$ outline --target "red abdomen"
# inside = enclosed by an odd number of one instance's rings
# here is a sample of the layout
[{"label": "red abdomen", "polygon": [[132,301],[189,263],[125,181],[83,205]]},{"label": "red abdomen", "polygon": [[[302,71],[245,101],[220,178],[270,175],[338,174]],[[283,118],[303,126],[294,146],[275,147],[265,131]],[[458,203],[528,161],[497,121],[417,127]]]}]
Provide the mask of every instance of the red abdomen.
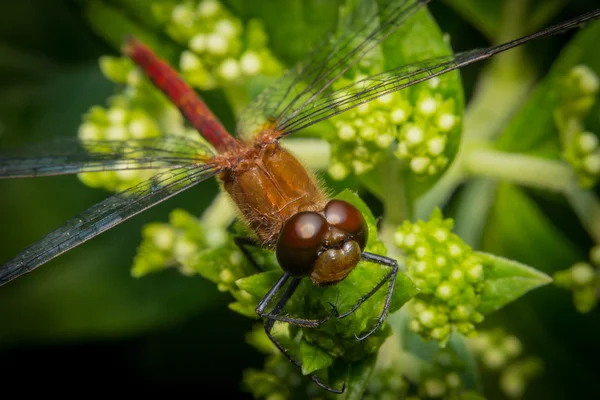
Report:
[{"label": "red abdomen", "polygon": [[132,59],[146,74],[153,82],[178,108],[189,121],[193,127],[221,153],[230,150],[240,148],[238,141],[229,134],[216,117],[192,88],[186,84],[173,68],[154,54],[152,50],[134,38],[128,38],[122,48],[123,53]]}]

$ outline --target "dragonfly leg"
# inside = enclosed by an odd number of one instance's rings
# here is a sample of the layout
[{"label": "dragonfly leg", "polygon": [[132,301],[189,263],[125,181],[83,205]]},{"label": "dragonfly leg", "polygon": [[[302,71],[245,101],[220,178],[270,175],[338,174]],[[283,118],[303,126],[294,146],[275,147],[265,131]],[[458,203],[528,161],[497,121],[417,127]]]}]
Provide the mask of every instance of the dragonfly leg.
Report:
[{"label": "dragonfly leg", "polygon": [[[302,368],[302,364],[291,355],[277,340],[271,333],[276,320],[273,318],[265,320],[264,325],[265,333],[271,341],[293,365],[300,369]],[[286,289],[284,293],[275,306],[271,313],[271,316],[276,316],[280,314],[300,283],[300,279],[293,277],[291,282]],[[345,382],[341,389],[335,389],[321,382],[317,376],[313,374],[308,375],[314,383],[327,391],[339,394],[344,392],[345,388]],[[278,289],[282,287],[290,276],[285,273],[274,286],[274,288],[279,285]],[[273,289],[266,295],[268,296]]]},{"label": "dragonfly leg", "polygon": [[386,282],[390,282],[383,309],[377,322],[374,328],[370,330],[367,334],[361,337],[356,336],[357,340],[361,341],[367,338],[379,328],[385,319],[390,306],[394,289],[398,268],[397,261],[391,258],[378,255],[366,252],[361,253],[361,259],[367,261],[383,265],[391,268],[390,270],[372,290],[360,298],[355,306],[345,313],[337,315],[338,319],[344,318],[353,313],[357,309],[383,286]]},{"label": "dragonfly leg", "polygon": [[[278,292],[285,284],[290,277],[287,273],[284,273],[259,303],[256,309],[256,313],[260,316],[267,319],[275,321],[275,320],[288,323],[299,326],[312,328],[316,328],[329,320],[333,316],[339,316],[336,306],[330,303],[332,309],[329,315],[322,319],[318,320],[294,318],[280,315],[282,310],[276,312],[277,306],[270,312],[265,311],[267,307],[273,300]],[[295,291],[301,280],[300,278],[292,278],[292,281],[286,290],[286,292],[293,286],[293,291]]]},{"label": "dragonfly leg", "polygon": [[250,252],[247,247],[256,247],[261,248],[260,244],[256,239],[247,237],[234,237],[234,242],[242,252],[246,258],[258,272],[264,272],[264,270],[256,261]]}]

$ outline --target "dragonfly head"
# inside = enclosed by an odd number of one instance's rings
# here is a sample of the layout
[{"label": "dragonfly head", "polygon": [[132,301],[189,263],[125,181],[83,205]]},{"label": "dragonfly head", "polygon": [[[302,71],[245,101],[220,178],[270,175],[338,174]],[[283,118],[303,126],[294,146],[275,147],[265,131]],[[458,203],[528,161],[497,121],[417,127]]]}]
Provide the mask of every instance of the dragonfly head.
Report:
[{"label": "dragonfly head", "polygon": [[299,212],[286,221],[279,235],[276,247],[276,255],[281,268],[293,277],[300,277],[309,276],[316,286],[327,286],[335,284],[344,279],[354,268],[360,260],[360,256],[366,245],[368,236],[368,227],[360,211],[351,204],[341,200],[330,200],[322,212],[310,211]]}]

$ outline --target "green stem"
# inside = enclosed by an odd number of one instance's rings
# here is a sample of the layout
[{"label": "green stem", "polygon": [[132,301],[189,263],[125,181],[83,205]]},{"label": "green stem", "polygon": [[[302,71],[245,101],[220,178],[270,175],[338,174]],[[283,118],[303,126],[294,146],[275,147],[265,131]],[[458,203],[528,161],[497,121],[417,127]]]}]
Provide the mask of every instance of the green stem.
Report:
[{"label": "green stem", "polygon": [[207,244],[211,247],[216,247],[222,244],[224,237],[220,233],[224,232],[237,216],[237,209],[226,193],[221,191],[217,195],[210,206],[205,210],[201,218],[201,222],[206,228],[207,226],[209,232],[214,232],[214,236],[206,238]]},{"label": "green stem", "polygon": [[596,244],[600,244],[600,202],[599,200],[592,191],[582,189],[578,187],[576,181],[573,181],[565,191],[564,193],[571,206],[579,218],[581,223],[590,235]]},{"label": "green stem", "polygon": [[[523,51],[520,47],[494,57],[484,70],[478,81],[478,85],[465,113],[461,145],[457,154],[452,164],[444,176],[426,193],[419,198],[415,206],[417,218],[427,218],[435,207],[440,207],[444,205],[459,185],[464,182],[466,176],[463,165],[464,149],[471,147],[473,142],[489,141],[499,134],[509,118],[525,99],[534,82],[535,72],[525,64]],[[508,38],[513,38],[523,30],[521,26],[524,20],[524,2],[520,0],[512,0],[505,5],[501,26],[494,42],[498,42]]]},{"label": "green stem", "polygon": [[447,203],[455,189],[467,178],[462,165],[462,159],[463,147],[462,145],[454,161],[446,172],[431,189],[418,198],[415,204],[415,218],[420,219],[427,220],[436,207],[440,207]]},{"label": "green stem", "polygon": [[506,180],[512,183],[545,190],[555,191],[564,194],[585,228],[596,243],[600,243],[600,201],[591,190],[581,189],[577,184],[578,180],[576,175],[569,165],[561,161],[551,160],[519,154],[507,153],[489,149],[473,149],[465,155],[464,164],[465,170],[475,176],[484,176],[490,178]]},{"label": "green stem", "polygon": [[232,85],[224,87],[223,91],[226,97],[228,102],[232,108],[232,110],[235,116],[239,116],[249,102],[248,96],[243,86],[239,85]]},{"label": "green stem", "polygon": [[331,146],[329,142],[325,140],[316,138],[287,138],[280,141],[282,146],[288,150],[309,168],[313,170],[325,170],[331,165]]},{"label": "green stem", "polygon": [[400,261],[403,258],[401,253],[394,243],[394,234],[396,229],[403,221],[412,219],[414,215],[412,205],[406,187],[405,170],[401,163],[394,157],[392,153],[388,153],[385,161],[379,168],[379,173],[383,181],[381,197],[384,207],[384,217],[381,224],[380,237],[388,251],[387,255]]},{"label": "green stem", "polygon": [[486,148],[476,148],[465,153],[463,164],[466,172],[476,176],[490,177],[509,181],[513,183],[541,189],[563,192],[576,180],[575,174],[568,164],[558,161],[529,156],[521,154],[508,153]]},{"label": "green stem", "polygon": [[474,179],[467,184],[461,194],[461,200],[457,207],[455,215],[455,225],[454,232],[466,243],[473,247],[477,248],[488,218],[489,213],[495,199],[497,182],[490,179]]}]

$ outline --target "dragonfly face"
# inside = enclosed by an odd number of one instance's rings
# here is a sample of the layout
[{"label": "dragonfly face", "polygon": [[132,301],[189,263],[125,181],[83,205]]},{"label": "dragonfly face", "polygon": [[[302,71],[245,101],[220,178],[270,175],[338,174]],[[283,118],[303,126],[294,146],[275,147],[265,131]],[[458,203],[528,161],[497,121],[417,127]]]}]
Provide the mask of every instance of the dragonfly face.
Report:
[{"label": "dragonfly face", "polygon": [[309,211],[297,213],[285,223],[277,241],[276,250],[277,259],[283,270],[294,277],[300,277],[309,276],[315,285],[324,286],[336,284],[345,278],[359,262],[360,256],[366,245],[368,234],[368,229],[362,214],[352,205],[342,200],[330,200],[322,212],[313,212]]}]

